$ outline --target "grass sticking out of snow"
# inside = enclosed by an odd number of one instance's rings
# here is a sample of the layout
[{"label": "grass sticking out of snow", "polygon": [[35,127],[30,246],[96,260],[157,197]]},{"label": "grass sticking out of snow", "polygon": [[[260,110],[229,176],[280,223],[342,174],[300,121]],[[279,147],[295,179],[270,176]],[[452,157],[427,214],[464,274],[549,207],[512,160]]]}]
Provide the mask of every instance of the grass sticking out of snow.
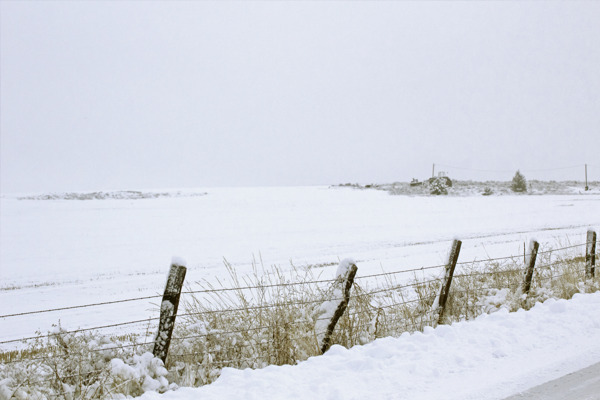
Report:
[{"label": "grass sticking out of snow", "polygon": [[[254,267],[254,274],[241,279],[230,265],[226,264],[231,278],[222,286],[244,288],[223,292],[207,283],[198,282],[201,292],[184,306],[185,323],[179,325],[176,336],[183,339],[173,342],[167,366],[172,372],[169,377],[179,385],[199,386],[214,381],[223,367],[246,368],[259,368],[269,365],[293,364],[319,354],[317,324],[319,306],[327,299],[328,282],[313,282],[330,277],[314,276],[314,269],[285,271],[275,265],[269,269]],[[528,296],[523,294],[522,285],[524,270],[521,259],[511,258],[498,261],[483,261],[462,265],[460,271],[455,274],[442,322],[447,323],[469,319],[504,308],[513,311],[532,308],[535,303],[551,298],[571,298],[575,293],[599,290],[598,280],[586,282],[584,258],[540,252],[532,286]],[[408,281],[400,281],[392,275],[382,275],[379,280],[355,281],[347,311],[339,321],[331,342],[347,347],[364,344],[381,337],[398,336],[405,332],[421,331],[424,327],[437,325],[436,301],[441,287],[440,270],[436,275],[415,275]]]},{"label": "grass sticking out of snow", "polygon": [[[196,386],[209,384],[217,378],[224,367],[245,368],[259,368],[271,365],[293,364],[319,354],[317,324],[320,304],[331,299],[330,286],[334,276],[324,276],[325,269],[311,268],[285,270],[277,266],[267,267],[255,262],[253,274],[241,276],[226,262],[229,278],[215,286],[207,282],[199,282],[184,295],[166,365],[149,355],[150,347],[136,342],[137,337],[110,337],[91,332],[69,333],[59,330],[33,342],[19,353],[0,353],[0,398],[97,398],[135,396],[147,391],[166,391],[171,385]],[[474,262],[457,266],[442,322],[447,323],[469,319],[503,309],[528,309],[549,298],[570,298],[576,293],[600,290],[599,279],[585,280],[585,259],[574,254],[540,250],[530,292],[525,296],[522,287],[524,269],[522,259],[512,258]],[[365,344],[381,337],[398,336],[405,332],[420,331],[437,323],[438,311],[436,306],[444,270],[440,269],[415,272],[413,276],[386,274],[355,280],[347,310],[339,321],[332,338],[332,343],[348,347]],[[29,360],[24,362],[14,362],[16,358]]]},{"label": "grass sticking out of snow", "polygon": [[14,352],[2,354],[3,362],[0,366],[0,399],[23,399],[27,398],[40,399],[54,398],[75,399],[122,398],[126,396],[138,396],[149,390],[165,392],[170,386],[166,378],[167,371],[159,359],[154,358],[143,343],[136,343],[136,336],[128,335],[120,337],[113,337],[92,332],[69,333],[62,330],[59,325],[54,331],[29,343],[29,347],[18,354],[27,361],[17,363],[13,358]]}]

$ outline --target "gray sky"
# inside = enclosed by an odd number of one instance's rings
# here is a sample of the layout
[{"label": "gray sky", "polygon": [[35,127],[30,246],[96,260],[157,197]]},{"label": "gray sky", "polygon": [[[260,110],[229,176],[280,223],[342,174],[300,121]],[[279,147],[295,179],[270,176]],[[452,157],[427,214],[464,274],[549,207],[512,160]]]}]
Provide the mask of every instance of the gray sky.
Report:
[{"label": "gray sky", "polygon": [[591,179],[600,177],[600,2],[231,2],[1,1],[1,192],[256,185],[297,185],[351,182],[387,182],[429,177],[433,162],[457,178],[510,180],[517,167],[529,178],[583,180],[583,163],[589,163]]}]

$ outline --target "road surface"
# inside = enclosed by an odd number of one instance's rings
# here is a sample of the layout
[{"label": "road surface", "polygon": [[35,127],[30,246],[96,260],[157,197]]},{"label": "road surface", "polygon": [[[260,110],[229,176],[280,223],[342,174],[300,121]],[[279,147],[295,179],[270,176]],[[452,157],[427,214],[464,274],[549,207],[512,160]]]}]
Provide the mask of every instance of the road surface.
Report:
[{"label": "road surface", "polygon": [[591,366],[538,386],[521,393],[512,396],[504,400],[600,400],[600,362]]}]

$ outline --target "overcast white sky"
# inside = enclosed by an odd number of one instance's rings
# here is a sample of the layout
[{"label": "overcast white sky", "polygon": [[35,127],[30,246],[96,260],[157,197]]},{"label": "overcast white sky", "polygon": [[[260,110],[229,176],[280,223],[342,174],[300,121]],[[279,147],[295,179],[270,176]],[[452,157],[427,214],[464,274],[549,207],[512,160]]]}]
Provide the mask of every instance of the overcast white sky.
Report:
[{"label": "overcast white sky", "polygon": [[297,185],[351,182],[386,182],[430,177],[433,162],[457,178],[510,180],[518,167],[530,178],[583,180],[583,163],[589,163],[591,178],[600,179],[600,2],[281,2],[7,1],[1,2],[1,192],[14,192],[253,185]]}]

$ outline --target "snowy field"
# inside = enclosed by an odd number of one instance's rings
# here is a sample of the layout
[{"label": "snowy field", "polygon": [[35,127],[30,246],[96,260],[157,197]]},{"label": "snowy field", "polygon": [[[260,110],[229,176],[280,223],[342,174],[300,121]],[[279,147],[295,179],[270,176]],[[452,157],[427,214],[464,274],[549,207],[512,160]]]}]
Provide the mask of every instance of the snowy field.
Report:
[{"label": "snowy field", "polygon": [[[188,260],[186,283],[225,276],[224,257],[240,272],[250,271],[253,258],[272,265],[318,268],[324,278],[331,278],[340,259],[351,257],[358,261],[358,275],[443,264],[452,238],[463,239],[460,261],[523,254],[523,243],[535,237],[545,247],[584,243],[586,230],[600,228],[600,194],[584,194],[529,196],[410,197],[390,195],[382,191],[319,187],[275,188],[203,188],[196,191],[177,191],[177,196],[134,199],[74,200],[18,200],[16,196],[4,196],[0,203],[0,315],[128,298],[161,294],[171,258],[175,255]],[[156,299],[84,309],[78,309],[0,319],[0,341],[32,336],[38,329],[44,332],[59,321],[65,329],[75,329],[157,317]]]}]

